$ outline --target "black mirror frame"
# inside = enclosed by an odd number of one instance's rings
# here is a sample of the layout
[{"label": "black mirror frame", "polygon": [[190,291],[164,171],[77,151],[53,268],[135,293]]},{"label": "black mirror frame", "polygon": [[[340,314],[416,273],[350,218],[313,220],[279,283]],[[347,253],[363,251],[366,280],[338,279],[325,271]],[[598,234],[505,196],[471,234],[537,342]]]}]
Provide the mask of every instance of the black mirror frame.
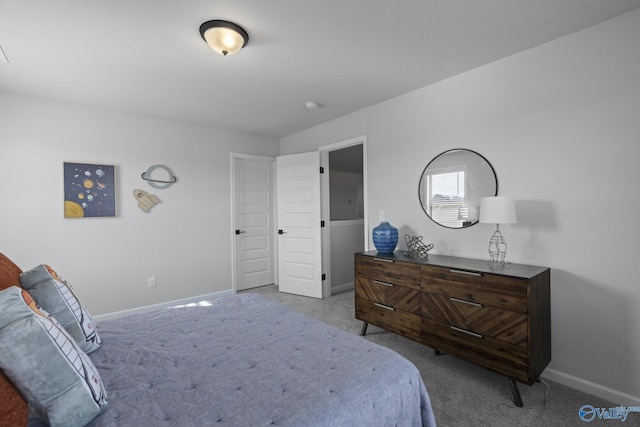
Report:
[{"label": "black mirror frame", "polygon": [[473,223],[465,226],[459,227],[451,227],[440,223],[433,219],[429,214],[426,209],[421,196],[421,190],[422,182],[425,173],[429,167],[435,160],[444,155],[451,152],[456,151],[464,151],[469,152],[476,155],[485,161],[489,167],[493,175],[495,182],[495,193],[491,196],[497,196],[498,192],[498,180],[496,172],[492,165],[487,158],[477,152],[476,151],[464,148],[454,148],[443,152],[434,157],[426,166],[421,173],[420,178],[418,184],[418,199],[421,207],[424,212],[428,218],[436,224],[442,227],[455,230],[468,228],[478,223],[477,221]]}]

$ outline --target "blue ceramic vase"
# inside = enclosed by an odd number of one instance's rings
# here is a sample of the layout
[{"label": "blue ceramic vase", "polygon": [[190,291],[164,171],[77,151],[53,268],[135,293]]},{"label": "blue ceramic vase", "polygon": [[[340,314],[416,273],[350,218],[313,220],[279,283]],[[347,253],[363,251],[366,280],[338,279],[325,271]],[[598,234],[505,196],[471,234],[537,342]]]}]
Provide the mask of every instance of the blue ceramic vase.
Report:
[{"label": "blue ceramic vase", "polygon": [[397,245],[398,239],[398,229],[393,226],[387,222],[382,222],[377,226],[373,228],[372,234],[372,238],[375,246],[378,252],[385,253],[392,253]]}]

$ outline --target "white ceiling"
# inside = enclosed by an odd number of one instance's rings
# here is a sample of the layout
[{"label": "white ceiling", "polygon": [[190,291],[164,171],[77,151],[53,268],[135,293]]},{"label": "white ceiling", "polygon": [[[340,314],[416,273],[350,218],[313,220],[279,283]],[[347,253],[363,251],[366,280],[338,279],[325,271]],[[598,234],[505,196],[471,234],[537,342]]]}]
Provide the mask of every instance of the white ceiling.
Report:
[{"label": "white ceiling", "polygon": [[[639,0],[203,0],[0,0],[0,44],[10,62],[4,63],[0,52],[0,90],[61,100],[128,112],[277,137],[286,136],[576,31],[639,7]],[[199,36],[199,24],[210,19],[228,19],[242,25],[250,35],[249,45],[233,57],[224,57],[212,51]],[[321,106],[310,112],[303,105],[311,99]]]}]

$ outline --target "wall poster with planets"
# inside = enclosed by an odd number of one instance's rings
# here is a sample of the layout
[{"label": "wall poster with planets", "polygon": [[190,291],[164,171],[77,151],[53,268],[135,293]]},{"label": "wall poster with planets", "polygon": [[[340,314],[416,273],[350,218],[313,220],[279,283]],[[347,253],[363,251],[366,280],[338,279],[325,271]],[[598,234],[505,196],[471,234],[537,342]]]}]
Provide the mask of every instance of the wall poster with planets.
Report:
[{"label": "wall poster with planets", "polygon": [[64,218],[99,217],[115,217],[115,166],[107,165],[72,163],[64,162]]}]

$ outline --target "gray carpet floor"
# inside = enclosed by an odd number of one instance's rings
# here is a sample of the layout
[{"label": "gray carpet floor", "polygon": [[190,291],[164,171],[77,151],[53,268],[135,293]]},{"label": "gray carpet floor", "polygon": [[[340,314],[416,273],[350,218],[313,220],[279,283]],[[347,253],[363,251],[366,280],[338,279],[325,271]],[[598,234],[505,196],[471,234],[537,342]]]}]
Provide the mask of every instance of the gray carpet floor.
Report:
[{"label": "gray carpet floor", "polygon": [[[640,425],[640,413],[630,413],[624,424],[619,420],[603,420],[596,418],[588,424],[579,418],[578,411],[584,405],[590,405],[596,408],[611,408],[619,405],[578,391],[548,380],[530,386],[518,384],[524,405],[520,408],[514,405],[507,378],[496,373],[449,355],[436,355],[431,348],[373,326],[369,325],[365,339],[394,350],[409,360],[419,369],[429,394],[439,427],[452,426],[591,426]],[[286,306],[356,335],[360,334],[362,322],[354,318],[354,290],[342,292],[322,300],[281,293],[276,286],[270,285],[242,292],[255,292],[278,301]]]}]

